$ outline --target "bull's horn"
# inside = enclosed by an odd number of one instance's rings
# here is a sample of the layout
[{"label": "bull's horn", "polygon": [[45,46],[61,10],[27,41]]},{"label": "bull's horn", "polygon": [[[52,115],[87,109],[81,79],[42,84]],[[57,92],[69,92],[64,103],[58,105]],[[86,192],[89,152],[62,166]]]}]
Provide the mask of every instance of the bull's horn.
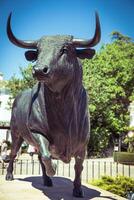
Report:
[{"label": "bull's horn", "polygon": [[35,49],[37,48],[37,41],[23,41],[16,38],[13,33],[11,29],[11,17],[12,13],[11,12],[8,18],[7,25],[7,34],[10,41],[17,46],[22,48]]},{"label": "bull's horn", "polygon": [[92,47],[98,44],[100,40],[101,36],[101,31],[99,17],[97,12],[95,13],[96,21],[96,28],[95,33],[92,39],[88,40],[77,39],[73,39],[73,42],[76,47],[84,47],[82,48],[87,47]]}]

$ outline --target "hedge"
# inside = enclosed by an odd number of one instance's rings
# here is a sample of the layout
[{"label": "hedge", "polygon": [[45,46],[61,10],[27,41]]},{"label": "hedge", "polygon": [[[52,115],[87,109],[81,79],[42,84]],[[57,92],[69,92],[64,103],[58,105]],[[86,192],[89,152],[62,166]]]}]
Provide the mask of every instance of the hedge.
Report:
[{"label": "hedge", "polygon": [[134,153],[124,152],[115,152],[113,153],[114,161],[114,162],[118,162],[123,164],[127,164],[134,165]]},{"label": "hedge", "polygon": [[108,176],[102,176],[101,179],[92,181],[92,182],[89,183],[93,185],[94,185],[108,191],[118,195],[124,197],[128,199],[128,197],[134,193],[134,179],[132,178],[127,177],[123,176],[118,176],[114,177]]}]

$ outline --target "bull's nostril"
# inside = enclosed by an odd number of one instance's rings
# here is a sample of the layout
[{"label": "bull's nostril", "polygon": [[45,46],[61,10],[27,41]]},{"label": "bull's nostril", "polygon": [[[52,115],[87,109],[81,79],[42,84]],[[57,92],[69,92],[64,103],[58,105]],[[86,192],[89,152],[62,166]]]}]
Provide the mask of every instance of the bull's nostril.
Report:
[{"label": "bull's nostril", "polygon": [[33,70],[34,72],[39,71],[39,68],[35,66],[33,66]]},{"label": "bull's nostril", "polygon": [[46,75],[47,74],[49,70],[48,71],[48,67],[44,67],[43,71]]},{"label": "bull's nostril", "polygon": [[34,77],[37,70],[35,66],[33,66],[32,73]]}]

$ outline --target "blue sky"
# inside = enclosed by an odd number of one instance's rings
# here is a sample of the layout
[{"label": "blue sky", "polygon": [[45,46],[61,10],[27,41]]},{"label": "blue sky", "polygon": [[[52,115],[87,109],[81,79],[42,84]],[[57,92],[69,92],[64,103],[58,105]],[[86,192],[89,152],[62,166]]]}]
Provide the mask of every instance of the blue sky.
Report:
[{"label": "blue sky", "polygon": [[115,30],[119,31],[123,34],[128,36],[134,38],[134,0],[0,0],[0,70],[4,75],[4,79],[10,79],[13,74],[16,74],[16,77],[20,77],[19,67],[24,67],[28,65],[28,63],[25,59],[24,54],[25,50],[15,46],[9,42],[6,33],[6,24],[8,15],[12,10],[12,29],[15,35],[20,39],[39,39],[43,35],[68,34],[73,35],[74,37],[87,39],[92,37],[94,33],[95,21],[95,16],[94,16],[96,9],[98,12],[100,17],[102,33],[101,43],[96,47],[97,51],[104,43],[110,42],[110,33]]}]

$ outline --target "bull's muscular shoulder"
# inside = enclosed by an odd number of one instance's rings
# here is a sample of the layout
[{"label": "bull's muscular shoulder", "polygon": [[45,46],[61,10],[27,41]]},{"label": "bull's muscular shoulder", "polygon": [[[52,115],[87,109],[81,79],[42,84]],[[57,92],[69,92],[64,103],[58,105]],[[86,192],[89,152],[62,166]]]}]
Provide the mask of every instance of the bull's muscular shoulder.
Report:
[{"label": "bull's muscular shoulder", "polygon": [[28,120],[27,122],[30,130],[36,132],[38,132],[44,134],[48,131],[48,125],[46,111],[45,105],[45,101],[43,93],[44,91],[40,83],[38,83],[32,88],[30,102],[29,109]]},{"label": "bull's muscular shoulder", "polygon": [[25,123],[26,125],[26,121],[28,113],[29,106],[30,102],[31,94],[31,89],[27,89],[29,90],[26,90],[18,94],[14,101],[12,109],[11,124],[12,128],[13,127],[15,126],[16,128],[15,124],[16,124],[18,128],[24,126]]},{"label": "bull's muscular shoulder", "polygon": [[33,90],[29,89],[27,90],[26,90],[18,94],[14,101],[13,106],[13,110],[16,106],[17,108],[18,109],[23,109],[27,104],[28,106],[28,104],[30,101],[31,95],[31,91]]},{"label": "bull's muscular shoulder", "polygon": [[23,110],[23,111],[28,113],[30,112],[30,108],[31,108],[33,102],[37,95],[36,95],[38,92],[38,84],[37,84],[31,89],[24,90],[24,91],[17,95],[16,99],[15,99],[13,107],[16,106],[18,110]]},{"label": "bull's muscular shoulder", "polygon": [[18,126],[22,128],[27,127],[29,131],[30,130],[35,132],[46,133],[47,129],[47,121],[45,109],[45,104],[42,93],[44,91],[42,90],[41,89],[41,85],[42,84],[38,83],[31,89],[29,89],[24,91],[17,96],[14,102],[13,106],[12,117],[12,121],[16,121],[16,123],[20,125]]}]

